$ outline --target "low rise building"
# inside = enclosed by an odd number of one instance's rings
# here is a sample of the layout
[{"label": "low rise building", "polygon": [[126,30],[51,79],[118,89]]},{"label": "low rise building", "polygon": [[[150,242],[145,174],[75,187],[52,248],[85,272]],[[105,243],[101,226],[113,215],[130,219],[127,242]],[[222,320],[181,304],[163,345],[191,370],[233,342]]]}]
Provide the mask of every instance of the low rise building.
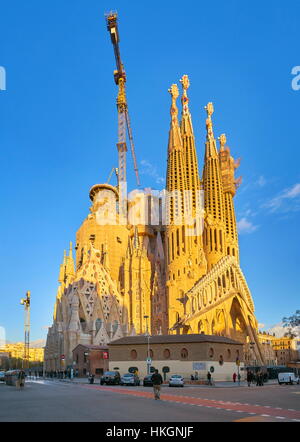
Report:
[{"label": "low rise building", "polygon": [[109,366],[108,361],[108,346],[87,345],[79,344],[74,348],[73,353],[73,369],[75,370],[75,374],[80,377],[90,375],[88,374],[93,374],[100,377],[104,372],[108,370]]},{"label": "low rise building", "polygon": [[147,373],[147,360],[151,359],[151,366],[159,370],[160,373],[164,373],[165,380],[174,374],[179,374],[188,379],[193,375],[197,374],[199,379],[206,379],[207,372],[210,371],[214,380],[219,381],[232,380],[233,372],[238,373],[239,365],[242,369],[244,365],[243,354],[243,343],[222,336],[199,334],[187,334],[183,335],[160,335],[150,336],[148,345],[148,338],[144,335],[126,337],[113,341],[109,343],[109,370],[118,370],[122,374],[137,369],[140,377],[144,377]]},{"label": "low rise building", "polygon": [[259,331],[258,336],[264,356],[267,365],[286,365],[292,361],[297,361],[300,357],[298,349],[298,344],[299,338],[292,338],[287,336],[281,337],[277,337],[273,335],[266,332],[260,333]]},{"label": "low rise building", "polygon": [[[0,350],[9,353],[9,358],[23,359],[24,357],[25,346],[23,342],[16,342],[18,343],[13,343],[4,345]],[[29,348],[29,361],[32,362],[42,362],[44,359],[44,348]]]}]

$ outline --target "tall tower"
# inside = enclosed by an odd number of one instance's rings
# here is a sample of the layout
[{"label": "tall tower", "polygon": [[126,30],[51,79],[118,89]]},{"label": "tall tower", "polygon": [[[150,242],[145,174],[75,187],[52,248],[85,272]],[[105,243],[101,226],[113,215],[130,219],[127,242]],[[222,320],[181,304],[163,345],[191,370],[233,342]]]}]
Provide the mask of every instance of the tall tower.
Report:
[{"label": "tall tower", "polygon": [[206,127],[207,131],[203,174],[203,178],[205,218],[204,241],[204,248],[206,255],[209,271],[225,254],[225,233],[224,210],[224,197],[218,153],[216,143],[213,132],[212,121],[211,117],[214,111],[213,104],[209,103],[205,108],[207,112]]},{"label": "tall tower", "polygon": [[219,138],[220,144],[219,159],[224,195],[224,210],[226,230],[225,241],[226,255],[234,256],[239,262],[239,253],[238,238],[236,222],[233,199],[237,188],[241,182],[241,178],[235,179],[234,174],[236,169],[239,165],[239,161],[235,162],[233,158],[230,154],[230,150],[228,146],[226,146],[226,137],[223,133]]},{"label": "tall tower", "polygon": [[169,329],[173,328],[183,315],[185,310],[184,296],[186,279],[186,238],[184,228],[184,222],[185,206],[184,193],[186,189],[186,185],[185,160],[180,129],[178,121],[178,110],[176,104],[176,100],[179,95],[177,84],[173,84],[169,90],[172,98],[171,111],[171,122],[169,134],[167,173],[166,181],[167,199],[166,243],[167,255],[167,283],[169,314]]},{"label": "tall tower", "polygon": [[185,216],[185,232],[187,248],[187,253],[189,260],[190,267],[189,274],[191,285],[206,273],[207,269],[207,265],[203,248],[203,205],[202,198],[203,194],[200,181],[198,167],[198,162],[191,116],[189,108],[189,99],[187,95],[187,90],[190,85],[189,79],[187,75],[183,75],[180,81],[182,85],[183,91],[181,99],[182,105],[182,109],[181,122],[180,126],[185,164],[185,172],[186,190],[185,194],[186,209],[185,213],[191,217]]},{"label": "tall tower", "polygon": [[143,237],[139,237],[138,227],[135,225],[132,240],[129,239],[128,247],[124,263],[124,294],[129,306],[129,329],[130,331],[134,330],[138,335],[146,332],[147,324],[145,316],[151,318],[151,286],[151,264],[147,255],[147,250],[143,241]]}]

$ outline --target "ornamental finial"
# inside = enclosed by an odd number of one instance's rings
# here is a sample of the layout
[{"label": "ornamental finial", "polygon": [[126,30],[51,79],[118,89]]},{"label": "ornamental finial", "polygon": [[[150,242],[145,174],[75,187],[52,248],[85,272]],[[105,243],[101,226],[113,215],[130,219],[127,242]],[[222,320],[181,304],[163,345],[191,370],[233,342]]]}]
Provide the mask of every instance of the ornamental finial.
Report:
[{"label": "ornamental finial", "polygon": [[205,106],[205,110],[207,111],[208,118],[211,118],[211,116],[214,112],[214,109],[213,104],[214,103],[210,102]]},{"label": "ornamental finial", "polygon": [[227,141],[226,136],[225,134],[221,134],[218,138],[218,139],[220,142],[221,149],[222,147],[223,149]]},{"label": "ornamental finial", "polygon": [[172,84],[172,85],[168,91],[171,95],[172,96],[172,100],[176,100],[178,98],[179,94],[179,92],[177,84]]},{"label": "ornamental finial", "polygon": [[176,104],[176,99],[178,98],[179,94],[179,92],[177,84],[172,84],[172,85],[168,91],[171,94],[172,98],[171,111],[170,109],[172,119],[172,123],[175,124],[177,123],[177,119],[178,111]]},{"label": "ornamental finial", "polygon": [[187,94],[187,89],[189,88],[190,84],[189,79],[187,75],[183,75],[181,79],[180,80],[181,83],[183,88],[183,93],[181,99],[183,110],[183,114],[187,114],[188,112],[188,106],[189,100]]},{"label": "ornamental finial", "polygon": [[206,126],[207,130],[208,136],[213,136],[213,132],[212,125],[211,115],[213,114],[214,110],[213,104],[214,103],[210,102],[205,106],[205,109],[207,112]]},{"label": "ornamental finial", "polygon": [[184,74],[180,80],[181,83],[184,90],[187,90],[189,88],[190,84],[189,80],[188,75],[185,74],[185,76]]}]

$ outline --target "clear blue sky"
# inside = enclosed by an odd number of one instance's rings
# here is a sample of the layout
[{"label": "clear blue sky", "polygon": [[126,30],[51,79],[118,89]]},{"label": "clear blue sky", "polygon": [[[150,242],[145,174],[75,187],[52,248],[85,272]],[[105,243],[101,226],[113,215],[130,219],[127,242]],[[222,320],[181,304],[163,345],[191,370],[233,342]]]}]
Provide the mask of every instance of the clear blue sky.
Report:
[{"label": "clear blue sky", "polygon": [[[213,117],[215,136],[225,132],[233,155],[242,159],[238,172],[244,178],[235,200],[237,218],[239,222],[241,265],[252,293],[258,321],[267,327],[279,322],[299,308],[299,275],[300,167],[299,124],[300,92],[291,88],[291,69],[299,64],[299,1],[165,1],[137,2],[89,0],[34,0],[5,2],[1,0],[0,31],[0,65],[6,69],[8,90],[0,92],[1,204],[0,232],[1,248],[0,259],[1,279],[0,326],[5,327],[8,341],[23,340],[23,308],[18,302],[28,289],[32,292],[31,339],[46,337],[46,327],[51,325],[57,286],[58,271],[63,252],[86,216],[90,205],[88,192],[93,183],[106,181],[112,167],[117,165],[116,143],[117,139],[116,88],[112,75],[115,64],[111,42],[105,24],[104,13],[112,9],[118,10],[121,41],[121,52],[127,75],[127,93],[137,154],[143,185],[159,188],[160,178],[165,176],[170,102],[168,88],[184,74],[189,74],[191,85],[189,93],[199,161],[202,166],[205,136],[205,106],[209,100],[214,102],[215,112]],[[134,185],[134,176],[129,163],[129,184]]]}]

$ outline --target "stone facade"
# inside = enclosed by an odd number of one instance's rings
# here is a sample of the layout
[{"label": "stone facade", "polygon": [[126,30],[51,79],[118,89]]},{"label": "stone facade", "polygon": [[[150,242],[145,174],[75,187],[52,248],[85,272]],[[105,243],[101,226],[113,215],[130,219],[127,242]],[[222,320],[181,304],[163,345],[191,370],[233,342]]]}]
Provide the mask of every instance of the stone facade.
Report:
[{"label": "stone facade", "polygon": [[239,371],[236,362],[238,357],[242,369],[244,365],[243,356],[243,344],[224,337],[216,336],[208,336],[201,334],[195,335],[160,335],[151,337],[149,341],[149,352],[148,347],[147,337],[143,336],[123,338],[110,343],[109,346],[109,366],[110,370],[117,369],[123,374],[133,367],[137,367],[140,377],[144,377],[147,373],[147,357],[151,358],[153,366],[163,373],[163,367],[168,367],[169,371],[166,376],[166,380],[173,374],[179,374],[188,379],[197,372],[199,379],[206,379],[206,375],[208,370],[213,366],[213,378],[216,380],[232,380],[233,373]]},{"label": "stone facade", "polygon": [[116,187],[109,184],[96,184],[90,190],[91,207],[89,213],[76,234],[76,257],[74,261],[71,246],[69,256],[65,253],[59,275],[59,286],[56,298],[52,325],[49,329],[45,351],[45,371],[62,369],[61,354],[65,355],[65,366],[72,366],[72,351],[78,344],[89,345],[105,345],[114,340],[129,335],[144,334],[149,330],[152,335],[163,334],[193,334],[202,333],[229,337],[244,344],[248,360],[263,364],[265,360],[257,334],[257,325],[252,297],[239,263],[239,248],[233,199],[240,180],[235,178],[234,174],[238,164],[232,157],[224,134],[219,137],[220,145],[219,150],[214,136],[212,119],[213,109],[212,102],[207,104],[206,137],[202,177],[200,178],[196,148],[187,92],[190,82],[185,74],[181,80],[183,90],[181,100],[182,104],[181,121],[178,121],[178,110],[176,102],[179,95],[177,84],[171,87],[171,120],[167,156],[166,190],[158,194],[148,189],[132,191],[125,199],[122,180]]}]

